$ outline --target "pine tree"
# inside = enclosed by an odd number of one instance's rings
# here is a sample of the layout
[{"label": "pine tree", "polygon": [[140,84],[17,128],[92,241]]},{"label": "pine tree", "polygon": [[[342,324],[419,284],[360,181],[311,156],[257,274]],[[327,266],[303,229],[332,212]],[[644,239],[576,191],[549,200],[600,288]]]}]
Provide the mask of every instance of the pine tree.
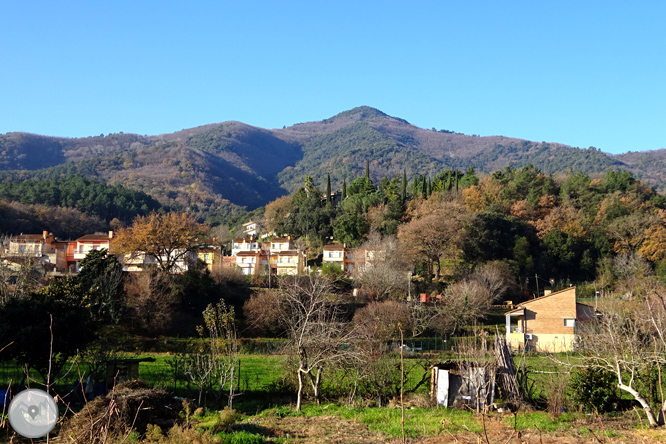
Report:
[{"label": "pine tree", "polygon": [[326,203],[327,205],[331,205],[331,185],[330,174],[328,174],[327,177],[326,197]]},{"label": "pine tree", "polygon": [[346,179],[343,179],[342,190],[342,192],[341,201],[345,199],[346,199],[347,195],[346,184]]}]

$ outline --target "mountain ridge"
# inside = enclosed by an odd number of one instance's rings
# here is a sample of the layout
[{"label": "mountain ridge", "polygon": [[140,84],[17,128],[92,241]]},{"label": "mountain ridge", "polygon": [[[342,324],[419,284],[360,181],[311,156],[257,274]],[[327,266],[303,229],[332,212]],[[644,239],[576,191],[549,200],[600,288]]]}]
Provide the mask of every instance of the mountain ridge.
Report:
[{"label": "mountain ridge", "polygon": [[521,167],[530,163],[548,173],[564,172],[573,169],[589,174],[601,174],[610,169],[627,169],[647,184],[663,191],[666,174],[666,150],[627,153],[614,156],[593,148],[583,149],[557,143],[536,142],[512,137],[466,135],[447,130],[423,129],[369,106],[360,106],[337,114],[324,120],[299,123],[279,129],[266,129],[235,121],[207,124],[170,133],[151,136],[119,133],[81,138],[63,138],[16,132],[0,134],[0,181],[59,177],[74,172],[111,184],[120,184],[149,194],[167,205],[200,213],[201,217],[238,211],[240,207],[256,208],[280,196],[295,191],[306,176],[311,176],[316,184],[322,185],[329,174],[334,188],[363,174],[367,160],[373,181],[385,176],[426,174],[431,176],[445,169],[474,167],[480,174],[488,174],[508,166]]}]

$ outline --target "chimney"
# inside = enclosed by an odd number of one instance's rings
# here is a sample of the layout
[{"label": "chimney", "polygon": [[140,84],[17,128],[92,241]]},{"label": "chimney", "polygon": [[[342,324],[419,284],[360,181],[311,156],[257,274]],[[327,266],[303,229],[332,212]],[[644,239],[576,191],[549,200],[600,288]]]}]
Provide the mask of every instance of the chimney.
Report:
[{"label": "chimney", "polygon": [[43,231],[43,238],[46,239],[48,235],[48,231]]},{"label": "chimney", "polygon": [[547,296],[551,294],[552,292],[553,291],[549,288],[548,287],[544,288],[544,296]]},{"label": "chimney", "polygon": [[109,239],[112,239],[113,237],[114,233],[113,231],[109,231]]}]

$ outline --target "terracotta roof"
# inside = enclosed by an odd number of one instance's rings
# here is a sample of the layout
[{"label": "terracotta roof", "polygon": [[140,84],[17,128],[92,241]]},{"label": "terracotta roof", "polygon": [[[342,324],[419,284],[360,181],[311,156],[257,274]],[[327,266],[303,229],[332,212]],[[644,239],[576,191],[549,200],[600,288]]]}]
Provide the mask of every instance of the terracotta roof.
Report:
[{"label": "terracotta roof", "polygon": [[512,313],[523,309],[525,305],[529,304],[533,302],[541,300],[564,292],[573,289],[575,290],[576,286],[572,286],[549,294],[536,298],[517,304],[516,303],[516,308],[512,310],[505,313],[506,314]]},{"label": "terracotta roof", "polygon": [[290,242],[291,239],[287,238],[275,238],[270,242]]},{"label": "terracotta roof", "polygon": [[252,256],[261,255],[261,252],[247,251],[240,251],[242,252],[238,252],[236,256]]},{"label": "terracotta roof", "polygon": [[92,235],[86,235],[76,240],[78,242],[83,242],[108,241],[111,239],[108,234],[98,235],[94,234]]},{"label": "terracotta roof", "polygon": [[325,250],[345,250],[345,246],[344,245],[334,244],[330,244],[332,245],[327,245],[322,248]]},{"label": "terracotta roof", "polygon": [[286,251],[281,251],[274,254],[280,255],[291,256],[296,256],[300,253],[298,251],[294,250],[284,250]]},{"label": "terracotta roof", "polygon": [[20,240],[29,241],[27,240],[33,241],[40,240],[44,240],[44,236],[41,234],[21,234],[23,235],[16,236],[11,239],[14,240]]}]

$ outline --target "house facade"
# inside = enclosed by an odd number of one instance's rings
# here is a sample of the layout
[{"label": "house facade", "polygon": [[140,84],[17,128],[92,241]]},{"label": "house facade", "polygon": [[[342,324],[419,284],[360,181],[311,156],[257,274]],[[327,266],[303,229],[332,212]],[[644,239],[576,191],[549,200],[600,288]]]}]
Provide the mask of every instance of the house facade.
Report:
[{"label": "house facade", "polygon": [[516,308],[506,313],[506,337],[508,345],[514,350],[521,350],[551,352],[555,353],[573,350],[577,338],[575,333],[577,324],[595,318],[595,311],[593,307],[576,302],[576,287],[571,287],[566,289],[518,304]]},{"label": "house facade", "polygon": [[269,273],[276,275],[287,275],[302,274],[306,264],[306,256],[293,242],[290,237],[281,237],[264,242],[251,238],[242,238],[234,239],[232,245],[232,256],[222,258],[222,266],[226,267],[235,266],[240,268],[245,275],[265,275]]},{"label": "house facade", "polygon": [[245,237],[243,238],[237,238],[232,240],[232,245],[231,256],[237,256],[241,252],[258,252],[262,250],[262,242],[250,237]]},{"label": "house facade", "polygon": [[78,271],[80,267],[79,262],[85,258],[88,253],[92,251],[106,249],[108,252],[110,248],[110,243],[113,238],[113,231],[109,231],[108,234],[98,234],[86,235],[68,244],[67,249],[66,260],[67,268],[71,271]]}]

